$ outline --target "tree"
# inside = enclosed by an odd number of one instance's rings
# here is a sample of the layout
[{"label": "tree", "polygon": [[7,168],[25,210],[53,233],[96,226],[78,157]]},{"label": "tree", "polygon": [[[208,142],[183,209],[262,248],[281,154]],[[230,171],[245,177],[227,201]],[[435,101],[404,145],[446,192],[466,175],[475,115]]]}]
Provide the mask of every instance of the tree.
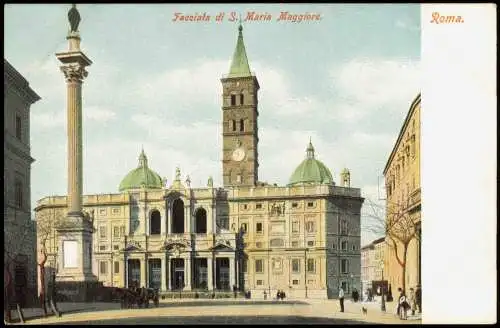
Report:
[{"label": "tree", "polygon": [[56,227],[61,224],[64,215],[60,212],[55,212],[52,216],[48,212],[42,213],[37,217],[37,243],[39,250],[37,255],[38,279],[38,294],[41,308],[43,309],[44,315],[47,315],[46,300],[46,285],[45,281],[46,277],[46,263],[49,256],[48,243],[50,239],[55,238]]},{"label": "tree", "polygon": [[383,234],[386,238],[387,246],[394,251],[395,258],[402,270],[402,289],[406,290],[406,269],[408,250],[411,241],[414,240],[420,241],[419,221],[415,220],[408,206],[409,202],[388,202],[385,210],[379,205],[368,199],[366,202],[368,210],[365,214],[370,222],[367,222],[366,228],[371,231],[377,234]]},{"label": "tree", "polygon": [[[15,214],[12,216],[6,211],[4,221],[4,306],[5,316],[7,321],[11,321],[11,306],[15,305],[21,322],[24,322],[24,316],[22,311],[23,301],[22,297],[28,296],[26,285],[27,281],[16,283],[16,277],[13,277],[13,272],[15,272],[18,266],[27,266],[27,262],[31,256],[35,256],[34,242],[35,234],[34,223],[31,219],[21,214],[25,214],[16,208],[12,207],[8,211]],[[24,290],[18,290],[18,286],[24,286]]]}]

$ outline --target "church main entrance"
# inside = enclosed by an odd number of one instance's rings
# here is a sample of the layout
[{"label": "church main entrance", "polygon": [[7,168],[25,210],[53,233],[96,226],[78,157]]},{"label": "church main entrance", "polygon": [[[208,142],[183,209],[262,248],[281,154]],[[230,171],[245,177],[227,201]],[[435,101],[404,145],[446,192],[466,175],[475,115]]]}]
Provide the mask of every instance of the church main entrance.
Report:
[{"label": "church main entrance", "polygon": [[183,288],[185,284],[184,263],[184,259],[172,259],[172,263],[171,264],[172,269],[171,280],[172,278],[171,284],[174,290],[178,290],[183,289]]},{"label": "church main entrance", "polygon": [[141,279],[140,264],[140,260],[136,259],[129,259],[128,262],[128,286],[126,287],[129,287],[140,284]]},{"label": "church main entrance", "polygon": [[232,287],[230,286],[229,267],[229,258],[217,258],[216,261],[216,289],[223,290],[228,290]]}]

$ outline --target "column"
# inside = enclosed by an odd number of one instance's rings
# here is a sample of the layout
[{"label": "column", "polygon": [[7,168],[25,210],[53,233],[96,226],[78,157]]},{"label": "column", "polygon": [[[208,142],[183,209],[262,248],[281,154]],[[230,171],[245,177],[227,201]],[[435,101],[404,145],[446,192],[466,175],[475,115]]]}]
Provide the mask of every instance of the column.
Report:
[{"label": "column", "polygon": [[214,258],[211,257],[207,258],[207,286],[210,291],[214,289],[213,279],[214,275],[213,270],[213,259]]},{"label": "column", "polygon": [[167,275],[167,264],[166,266],[167,261],[166,254],[164,254],[161,259],[161,291],[166,291],[167,287],[166,283]]},{"label": "column", "polygon": [[168,272],[167,276],[168,282],[168,290],[172,290],[172,275],[173,277],[171,266],[171,260],[169,256],[167,259],[167,268]]},{"label": "column", "polygon": [[109,278],[110,282],[110,286],[114,286],[114,273],[115,275],[114,268],[114,260],[112,256],[110,262]]},{"label": "column", "polygon": [[82,178],[82,121],[81,98],[81,90],[83,75],[79,77],[72,76],[72,78],[67,78],[67,124],[68,128],[67,132],[68,138],[68,201],[69,212],[81,212]]},{"label": "column", "polygon": [[192,270],[191,259],[190,254],[185,260],[185,266],[184,270],[185,274],[185,286],[184,290],[191,290],[191,285],[192,273],[191,275]]},{"label": "column", "polygon": [[215,255],[213,258],[213,288],[214,290],[217,289],[217,277],[216,273],[217,269],[217,263]]},{"label": "column", "polygon": [[126,279],[127,273],[125,267],[125,259],[122,259],[119,261],[120,265],[120,272],[122,276],[122,278],[117,287],[126,287]]},{"label": "column", "polygon": [[186,205],[184,208],[185,216],[185,228],[184,232],[187,233],[191,233],[191,220],[192,216],[191,213],[191,207],[190,205]]},{"label": "column", "polygon": [[166,216],[165,212],[166,212],[165,210],[164,213],[161,214],[161,235],[164,236],[166,232]]},{"label": "column", "polygon": [[167,233],[168,235],[172,233],[171,231],[172,229],[172,207],[169,201],[167,204],[167,219],[166,217],[167,225]]},{"label": "column", "polygon": [[216,207],[215,203],[212,208],[212,234],[218,233],[217,232],[216,224],[217,218]]},{"label": "column", "polygon": [[235,284],[235,259],[234,257],[230,257],[229,259],[229,263],[230,281],[229,279],[230,286],[229,286],[231,290]]},{"label": "column", "polygon": [[149,226],[150,226],[149,222],[150,220],[150,216],[147,208],[145,204],[144,213],[144,234],[146,235],[150,235]]},{"label": "column", "polygon": [[147,263],[145,258],[140,260],[140,267],[141,271],[140,282],[140,287],[146,286],[146,274],[147,272],[146,267]]},{"label": "column", "polygon": [[236,275],[235,280],[236,278],[236,284],[239,290],[240,287],[241,289],[241,281],[239,273],[241,262],[241,261],[238,256],[235,260],[236,262]]},{"label": "column", "polygon": [[124,287],[127,288],[129,287],[128,276],[128,272],[129,268],[128,261],[127,257],[125,255],[124,262],[124,269],[123,273],[124,275],[124,283],[125,281]]}]

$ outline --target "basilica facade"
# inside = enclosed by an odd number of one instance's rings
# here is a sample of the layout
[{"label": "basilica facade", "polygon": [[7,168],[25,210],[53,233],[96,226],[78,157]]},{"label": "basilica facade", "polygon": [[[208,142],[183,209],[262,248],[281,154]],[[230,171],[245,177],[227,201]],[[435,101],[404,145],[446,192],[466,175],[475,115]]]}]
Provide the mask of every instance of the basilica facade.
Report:
[{"label": "basilica facade", "polygon": [[[189,176],[183,178],[179,167],[173,180],[169,183],[149,167],[146,154],[143,149],[139,155],[138,166],[123,178],[116,194],[83,195],[83,208],[94,220],[93,251],[90,255],[94,274],[107,286],[127,287],[134,283],[158,289],[162,292],[188,290],[246,290],[257,296],[282,290],[290,297],[328,298],[337,296],[340,285],[348,292],[354,287],[360,289],[360,213],[363,200],[360,189],[350,187],[350,172],[345,168],[339,175],[339,186],[335,183],[329,168],[316,158],[316,152],[311,142],[307,146],[304,160],[296,168],[286,186],[271,185],[258,180],[258,92],[260,87],[256,76],[250,70],[240,25],[237,43],[229,73],[221,79],[223,90],[222,98],[223,152],[222,169],[223,187],[215,187],[211,177],[203,187],[192,186]],[[44,245],[49,256],[47,266],[57,271],[59,267],[56,224],[67,215],[67,200],[65,196],[52,196],[39,200],[36,208],[38,245]]]}]

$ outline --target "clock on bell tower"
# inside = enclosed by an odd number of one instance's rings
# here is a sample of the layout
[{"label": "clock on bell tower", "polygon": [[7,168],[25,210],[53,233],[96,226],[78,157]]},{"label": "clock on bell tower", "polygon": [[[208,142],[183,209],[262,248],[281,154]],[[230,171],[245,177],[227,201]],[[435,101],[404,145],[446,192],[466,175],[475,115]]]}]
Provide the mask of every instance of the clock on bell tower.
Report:
[{"label": "clock on bell tower", "polygon": [[223,171],[223,186],[255,186],[258,180],[258,108],[257,110],[259,85],[256,77],[250,70],[243,40],[242,27],[240,23],[238,38],[229,73],[221,79],[223,90],[223,101],[222,105],[223,117],[223,157],[222,161]]}]

